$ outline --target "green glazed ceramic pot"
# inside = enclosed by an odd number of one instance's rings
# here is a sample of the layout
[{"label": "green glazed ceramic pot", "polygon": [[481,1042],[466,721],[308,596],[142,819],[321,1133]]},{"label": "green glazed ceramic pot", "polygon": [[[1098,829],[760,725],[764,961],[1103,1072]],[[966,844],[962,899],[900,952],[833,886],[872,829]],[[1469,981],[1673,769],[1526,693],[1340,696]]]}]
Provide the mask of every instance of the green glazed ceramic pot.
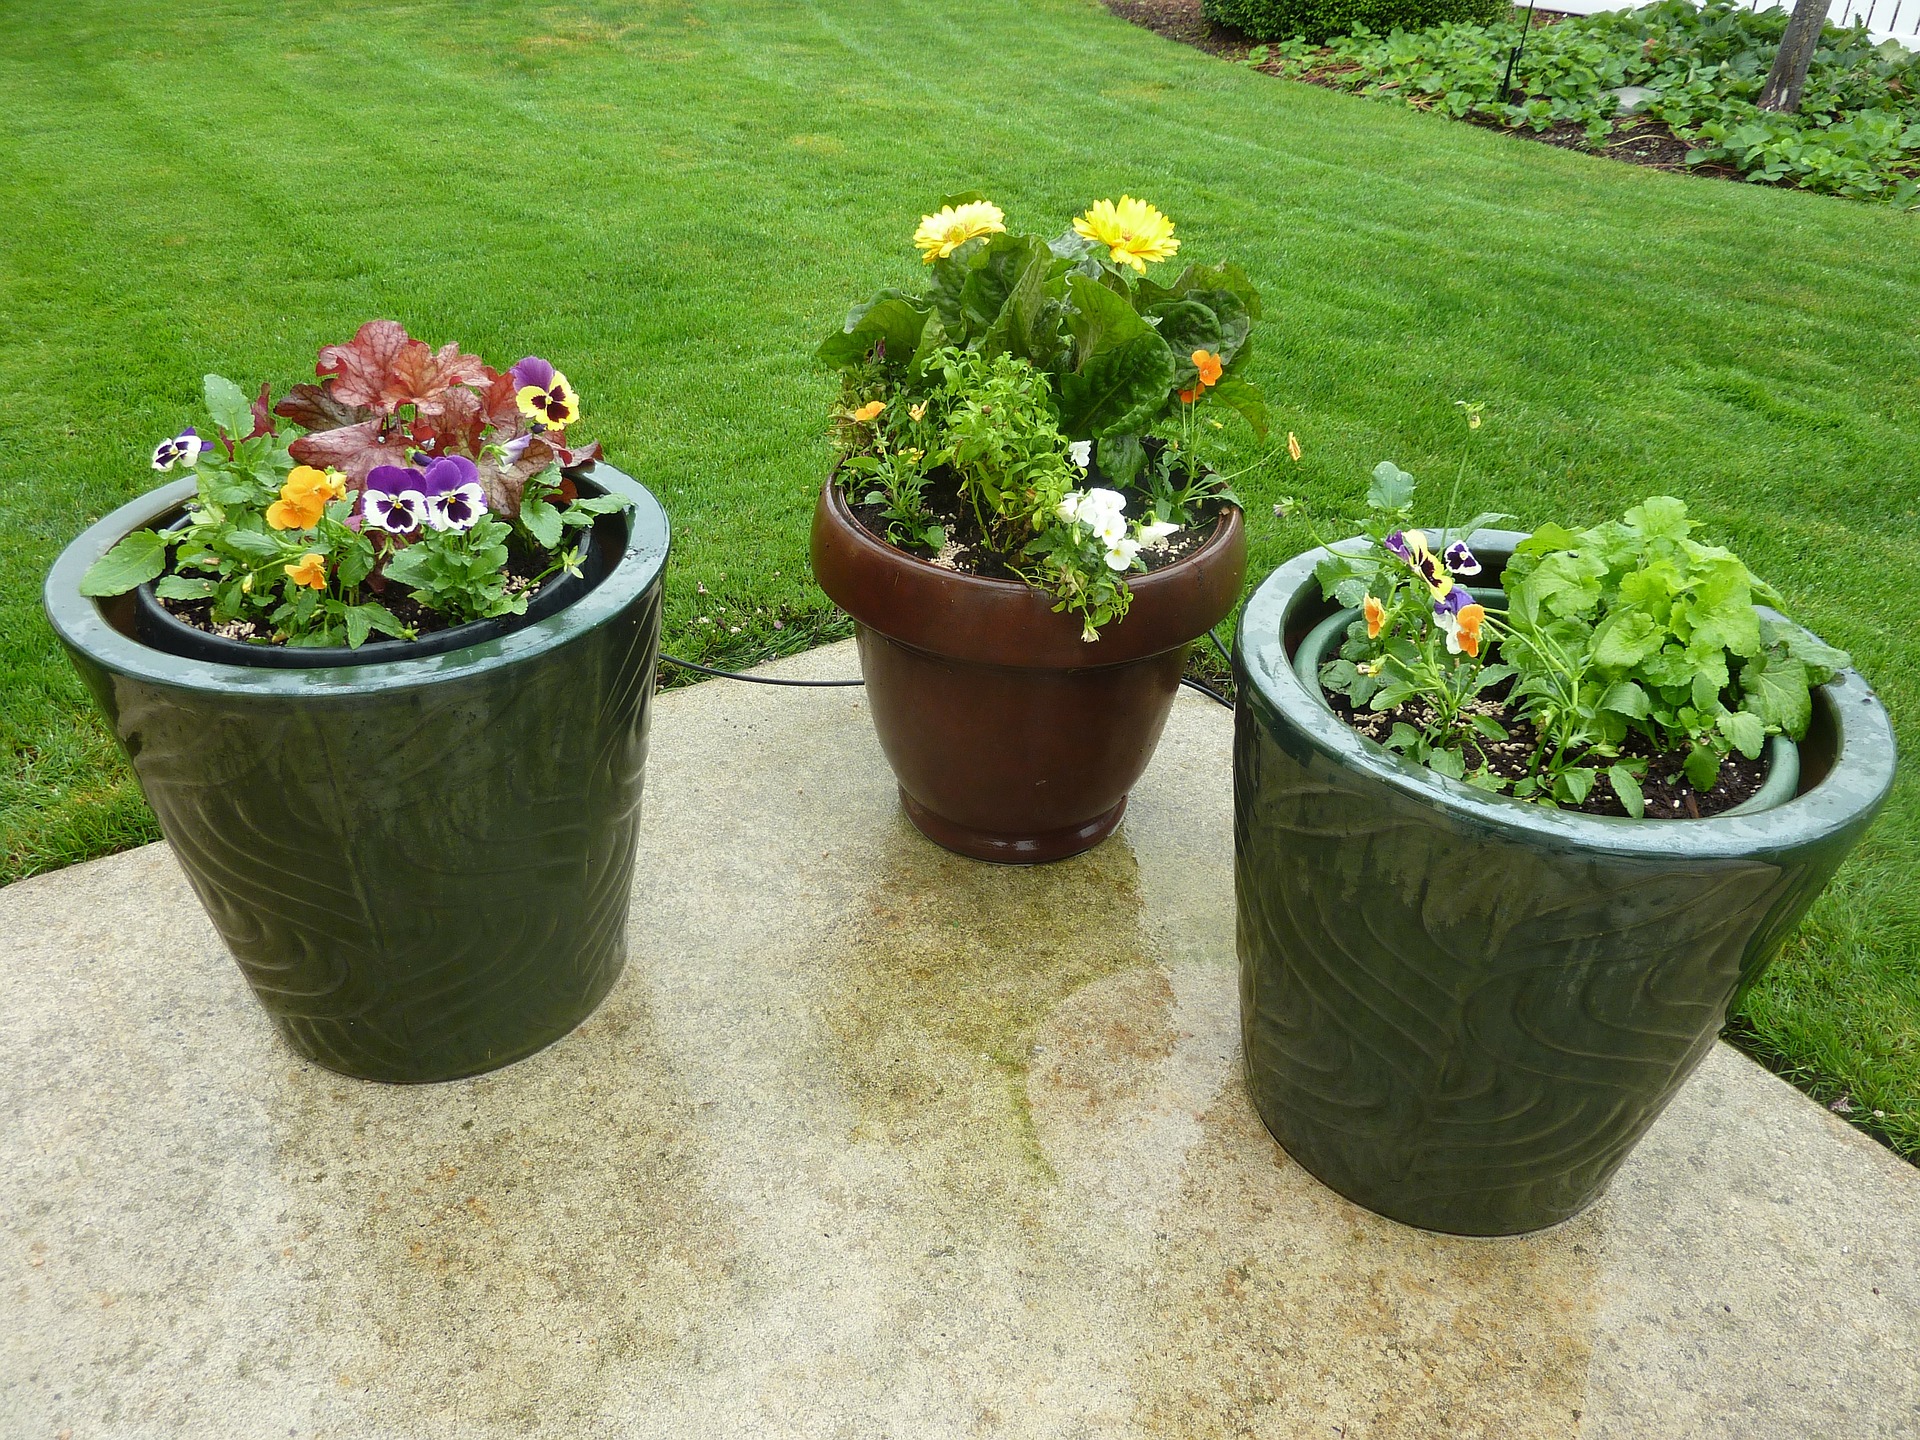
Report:
[{"label": "green glazed ceramic pot", "polygon": [[120,508],[70,544],[50,572],[43,595],[49,619],[120,743],[189,880],[271,1019],[296,1051],[344,1075],[394,1082],[444,1081],[506,1065],[560,1038],[591,1013],[620,975],[659,636],[669,524],[653,495],[604,462],[579,475],[634,501],[632,510],[596,522],[590,568],[604,578],[561,612],[480,643],[420,659],[385,659],[403,646],[364,648],[365,662],[320,669],[267,668],[177,657],[133,639],[132,596],[101,602],[80,596],[77,583],[90,564],[127,533],[171,518],[194,493],[191,480],[162,487]]},{"label": "green glazed ceramic pot", "polygon": [[[1321,598],[1310,551],[1271,575],[1246,605],[1236,643],[1235,844],[1243,1041],[1251,1097],[1273,1136],[1313,1175],[1370,1210],[1427,1229],[1474,1235],[1526,1233],[1570,1218],[1592,1202],[1715,1040],[1740,992],[1757,979],[1872,820],[1892,785],[1896,756],[1889,718],[1861,677],[1849,671],[1815,692],[1813,725],[1799,747],[1798,795],[1766,810],[1688,821],[1637,821],[1558,812],[1446,779],[1355,734],[1294,673],[1295,649],[1335,607]],[[1491,580],[1521,534],[1481,531],[1471,541]]]}]

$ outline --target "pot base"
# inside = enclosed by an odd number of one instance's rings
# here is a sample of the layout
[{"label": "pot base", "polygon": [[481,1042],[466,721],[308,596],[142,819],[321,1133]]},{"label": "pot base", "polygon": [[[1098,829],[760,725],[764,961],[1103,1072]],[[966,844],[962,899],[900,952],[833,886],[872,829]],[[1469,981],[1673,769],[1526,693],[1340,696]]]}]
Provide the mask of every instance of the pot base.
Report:
[{"label": "pot base", "polygon": [[1088,821],[1039,834],[1011,834],[980,830],[953,822],[932,812],[902,789],[899,797],[910,820],[921,833],[944,848],[973,859],[1008,865],[1035,865],[1072,857],[1096,847],[1116,828],[1125,813],[1127,799],[1124,795],[1112,808]]}]

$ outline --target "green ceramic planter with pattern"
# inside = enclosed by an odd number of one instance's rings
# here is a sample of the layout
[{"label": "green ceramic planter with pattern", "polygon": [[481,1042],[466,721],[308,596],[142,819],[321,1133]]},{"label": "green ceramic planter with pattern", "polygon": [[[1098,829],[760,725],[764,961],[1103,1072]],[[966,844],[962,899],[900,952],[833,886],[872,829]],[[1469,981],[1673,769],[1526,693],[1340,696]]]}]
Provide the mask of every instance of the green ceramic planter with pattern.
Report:
[{"label": "green ceramic planter with pattern", "polygon": [[273,1023],[299,1053],[349,1076],[395,1082],[442,1081],[489,1070],[526,1056],[566,1034],[592,1012],[620,975],[659,638],[669,524],[653,495],[603,462],[580,473],[634,504],[595,523],[590,571],[599,581],[559,613],[475,645],[409,660],[398,643],[354,664],[318,669],[271,668],[180,658],[134,639],[131,596],[103,602],[79,595],[79,576],[122,536],[174,515],[194,493],[193,480],[161,487],[117,510],[71,543],[50,572],[43,595],[49,619],[116,736],[193,887]]},{"label": "green ceramic planter with pattern", "polygon": [[[1250,1092],[1268,1129],[1296,1160],[1332,1188],[1375,1212],[1428,1229],[1474,1235],[1518,1234],[1567,1220],[1593,1201],[1714,1042],[1740,992],[1757,979],[1871,822],[1892,784],[1896,757],[1889,718],[1862,678],[1850,670],[1815,692],[1815,719],[1800,747],[1797,794],[1770,809],[1688,821],[1610,819],[1556,811],[1453,782],[1363,739],[1295,675],[1294,651],[1335,606],[1321,598],[1310,552],[1271,575],[1245,607],[1236,642],[1235,865],[1243,1040]],[[1482,531],[1471,542],[1493,580],[1521,535]]]}]

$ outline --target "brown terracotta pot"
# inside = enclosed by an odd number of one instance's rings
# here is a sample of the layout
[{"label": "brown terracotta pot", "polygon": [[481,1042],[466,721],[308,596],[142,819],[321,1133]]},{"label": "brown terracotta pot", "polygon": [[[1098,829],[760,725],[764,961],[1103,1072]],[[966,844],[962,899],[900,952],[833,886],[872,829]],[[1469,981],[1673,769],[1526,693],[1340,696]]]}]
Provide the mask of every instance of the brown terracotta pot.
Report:
[{"label": "brown terracotta pot", "polygon": [[1001,863],[1032,864],[1076,855],[1098,844],[1120,822],[1129,791],[1150,759],[1175,697],[1190,645],[1234,610],[1244,579],[1246,552],[1241,512],[1228,506],[1204,546],[1163,569],[1129,578],[1134,600],[1125,619],[1105,627],[1098,642],[1083,642],[1079,620],[1052,611],[1050,596],[1019,582],[956,573],[904,553],[873,535],[854,517],[838,487],[830,481],[819,495],[810,542],[817,583],[854,621],[873,719],[910,819],[927,837],[958,853]]}]

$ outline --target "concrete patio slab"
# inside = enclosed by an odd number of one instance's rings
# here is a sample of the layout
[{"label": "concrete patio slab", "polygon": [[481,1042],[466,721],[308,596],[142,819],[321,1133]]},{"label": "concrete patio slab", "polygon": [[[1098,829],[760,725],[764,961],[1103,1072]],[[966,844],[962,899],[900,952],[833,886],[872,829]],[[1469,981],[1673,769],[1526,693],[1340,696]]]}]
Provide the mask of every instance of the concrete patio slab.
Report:
[{"label": "concrete patio slab", "polygon": [[[1230,718],[1184,696],[1119,836],[1086,857],[1032,872],[981,866],[935,850],[902,819],[857,690],[782,690],[714,682],[659,700],[626,976],[596,1017],[549,1051],[489,1077],[418,1089],[349,1082],[298,1060],[274,1037],[162,845],[30,880],[0,892],[6,983],[0,990],[0,1434],[10,1437],[886,1436],[1683,1437],[1801,1440],[1920,1435],[1920,1175],[1730,1049],[1717,1049],[1592,1211],[1548,1234],[1501,1242],[1432,1236],[1368,1215],[1317,1185],[1274,1145],[1250,1110],[1239,1078],[1230,861]],[[853,673],[852,649],[836,645],[774,668],[799,677]]]}]

